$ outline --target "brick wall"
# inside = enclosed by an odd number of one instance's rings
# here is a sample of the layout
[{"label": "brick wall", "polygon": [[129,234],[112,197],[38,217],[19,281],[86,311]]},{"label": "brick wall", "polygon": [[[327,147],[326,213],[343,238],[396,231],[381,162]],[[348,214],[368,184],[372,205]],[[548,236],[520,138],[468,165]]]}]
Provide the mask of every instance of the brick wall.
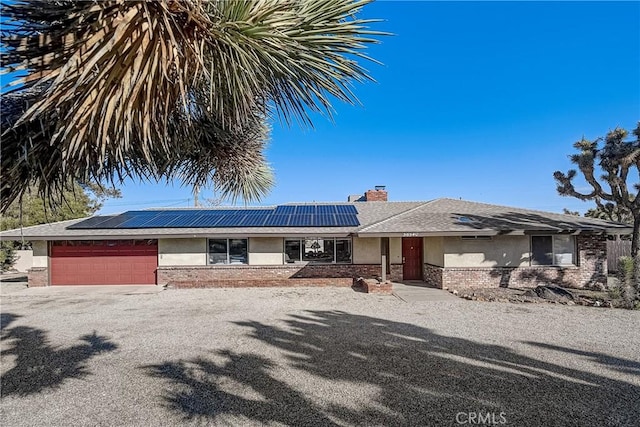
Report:
[{"label": "brick wall", "polygon": [[48,268],[46,267],[33,267],[27,271],[28,279],[28,287],[44,287],[49,285]]},{"label": "brick wall", "polygon": [[391,281],[395,281],[399,282],[403,280],[403,265],[401,264],[391,264],[390,266],[389,277],[388,277]]},{"label": "brick wall", "polygon": [[431,264],[424,264],[424,268],[423,272],[424,280],[428,285],[437,287],[442,289],[443,285],[442,279],[443,281],[442,268]]},{"label": "brick wall", "polygon": [[[577,250],[578,266],[561,267],[551,266],[535,266],[511,268],[507,267],[483,268],[444,268],[429,266],[431,280],[437,285],[437,270],[441,271],[441,287],[446,287],[450,289],[495,287],[533,287],[543,284],[557,284],[565,287],[582,288],[594,288],[601,289],[605,287],[607,282],[606,236],[577,236]],[[425,267],[425,281],[427,276]]]},{"label": "brick wall", "polygon": [[386,190],[369,190],[364,193],[365,198],[365,201],[369,202],[372,201],[388,201],[388,194]]},{"label": "brick wall", "polygon": [[301,286],[324,287],[348,287],[353,286],[356,279],[350,278],[316,278],[312,279],[306,278],[291,278],[287,279],[263,279],[257,280],[253,279],[221,279],[201,280],[195,281],[191,280],[183,281],[171,281],[167,284],[171,287],[180,289],[203,288],[229,288],[252,287],[292,287]]},{"label": "brick wall", "polygon": [[326,265],[312,264],[286,264],[288,265],[264,266],[192,266],[158,267],[157,276],[159,286],[177,282],[184,283],[188,282],[201,283],[213,286],[221,285],[232,286],[260,286],[259,282],[264,282],[266,286],[309,285],[313,284],[324,285],[351,285],[356,277],[372,278],[381,276],[381,266],[370,264],[330,264]]}]

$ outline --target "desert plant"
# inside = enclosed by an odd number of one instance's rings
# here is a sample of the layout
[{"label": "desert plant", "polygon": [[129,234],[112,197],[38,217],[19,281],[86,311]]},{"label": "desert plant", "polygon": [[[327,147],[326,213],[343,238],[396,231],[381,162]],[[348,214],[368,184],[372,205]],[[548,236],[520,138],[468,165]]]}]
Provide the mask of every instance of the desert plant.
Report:
[{"label": "desert plant", "polygon": [[609,290],[610,297],[615,300],[615,304],[627,308],[633,308],[636,304],[640,295],[638,292],[638,285],[635,281],[637,264],[632,257],[621,257],[618,261],[618,271],[617,275],[618,283]]},{"label": "desert plant", "polygon": [[191,186],[213,183],[223,196],[241,197],[247,200],[259,198],[271,187],[274,178],[263,154],[268,135],[269,117],[311,125],[310,112],[332,113],[332,99],[356,103],[351,84],[371,79],[358,60],[367,59],[362,50],[376,40],[367,26],[373,21],[357,18],[359,10],[372,0],[14,0],[4,2],[1,61],[5,70],[15,72],[15,92],[3,95],[2,116],[3,138],[0,173],[2,210],[35,185],[42,195],[57,193],[66,181],[111,182],[128,177],[178,179]]},{"label": "desert plant", "polygon": [[12,268],[17,258],[13,242],[2,241],[0,244],[0,273],[4,273]]}]

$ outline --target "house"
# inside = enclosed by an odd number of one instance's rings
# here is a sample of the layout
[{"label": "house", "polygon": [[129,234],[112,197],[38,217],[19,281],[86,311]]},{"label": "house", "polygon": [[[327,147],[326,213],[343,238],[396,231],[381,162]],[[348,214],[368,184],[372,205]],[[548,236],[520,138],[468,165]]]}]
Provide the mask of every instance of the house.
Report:
[{"label": "house", "polygon": [[[288,204],[274,207],[167,209],[131,211],[116,215],[104,215],[23,228],[22,236],[33,243],[33,266],[29,272],[29,286],[109,284],[143,284],[199,286],[351,285],[356,277],[381,277],[397,281],[418,280],[440,288],[531,286],[541,283],[554,283],[576,287],[606,285],[606,235],[630,233],[628,225],[587,218],[444,198],[423,202],[388,202],[385,187],[378,187],[345,203]],[[2,240],[19,239],[20,229],[0,232]]]}]

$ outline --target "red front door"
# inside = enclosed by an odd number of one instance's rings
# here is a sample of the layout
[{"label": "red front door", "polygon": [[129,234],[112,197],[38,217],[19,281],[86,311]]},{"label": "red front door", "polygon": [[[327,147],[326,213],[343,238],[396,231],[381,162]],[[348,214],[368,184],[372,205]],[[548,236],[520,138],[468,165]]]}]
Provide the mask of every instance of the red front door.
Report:
[{"label": "red front door", "polygon": [[417,238],[403,238],[402,241],[403,271],[403,280],[422,280],[423,278],[422,272],[423,268],[423,257],[422,253],[423,245],[423,238],[419,237]]},{"label": "red front door", "polygon": [[155,272],[157,268],[158,245],[156,240],[104,240],[102,241],[60,241],[52,242],[50,263],[51,269],[51,285],[111,285],[156,284]]}]

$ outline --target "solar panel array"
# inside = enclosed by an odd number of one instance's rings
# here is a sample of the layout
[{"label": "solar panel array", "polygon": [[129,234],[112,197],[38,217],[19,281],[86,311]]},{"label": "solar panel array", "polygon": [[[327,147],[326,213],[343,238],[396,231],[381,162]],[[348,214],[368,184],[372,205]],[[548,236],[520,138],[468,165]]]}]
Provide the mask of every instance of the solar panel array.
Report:
[{"label": "solar panel array", "polygon": [[72,229],[127,229],[150,228],[191,228],[256,227],[341,227],[358,226],[357,211],[354,205],[284,205],[273,208],[218,209],[206,210],[155,210],[131,211],[118,215],[92,217],[68,227]]}]

